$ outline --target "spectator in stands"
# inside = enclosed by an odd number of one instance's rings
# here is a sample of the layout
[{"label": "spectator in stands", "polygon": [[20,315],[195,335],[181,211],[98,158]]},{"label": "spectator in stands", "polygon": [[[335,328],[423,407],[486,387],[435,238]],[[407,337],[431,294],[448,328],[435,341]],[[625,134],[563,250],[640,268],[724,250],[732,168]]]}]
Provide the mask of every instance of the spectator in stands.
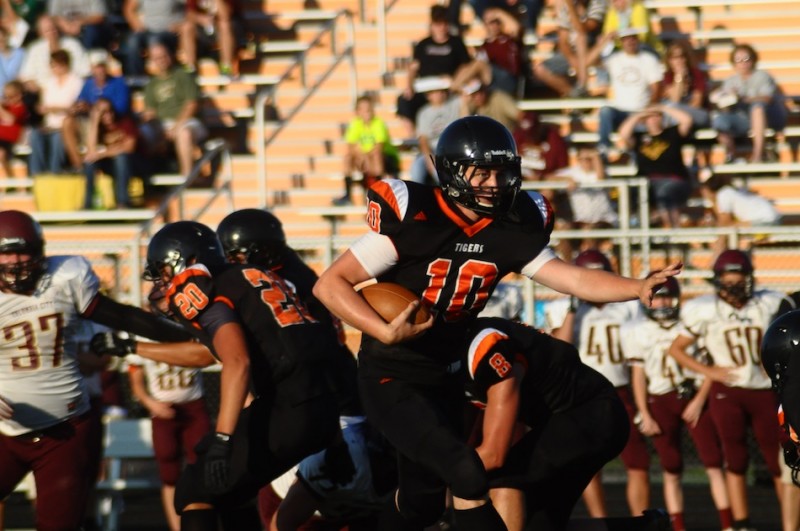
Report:
[{"label": "spectator in stands", "polygon": [[558,50],[553,56],[536,66],[534,71],[537,78],[562,96],[581,97],[588,95],[587,87],[589,60],[589,51],[600,32],[607,10],[606,0],[557,0],[556,5],[558,20]]},{"label": "spectator in stands", "polygon": [[512,132],[521,158],[522,175],[525,180],[541,180],[548,177],[559,169],[567,167],[569,163],[569,157],[567,144],[560,134],[557,127],[550,124],[542,123],[539,114],[533,111],[527,111],[522,114],[517,126]]},{"label": "spectator in stands", "polygon": [[[735,186],[730,175],[726,174],[711,174],[701,185],[701,195],[712,205],[713,217],[713,226],[718,227],[741,226],[774,226],[781,224],[781,214],[770,200],[744,187]],[[713,249],[717,254],[727,249],[727,238],[722,234],[714,244]]]},{"label": "spectator in stands", "polygon": [[[632,28],[637,28],[643,30],[641,34],[641,47],[643,51],[648,51],[655,54],[659,57],[663,49],[663,45],[658,37],[652,30],[649,13],[641,0],[611,0],[610,4],[603,23],[602,33],[617,35],[620,31]],[[618,50],[622,48],[621,40],[616,39],[614,47]]]},{"label": "spectator in stands", "polygon": [[[187,45],[195,45],[200,44],[202,56],[202,49],[219,49],[219,74],[226,76],[232,76],[236,49],[236,34],[242,31],[242,23],[239,0],[189,0],[187,4],[187,15],[195,23],[196,43],[187,43]],[[186,56],[198,55],[194,52]],[[187,64],[191,64],[187,58]]]},{"label": "spectator in stands", "polygon": [[11,44],[8,30],[0,24],[0,86],[4,86],[9,82],[17,79],[20,73],[23,61],[25,57],[25,49]]},{"label": "spectator in stands", "polygon": [[142,115],[141,135],[148,154],[164,153],[166,147],[164,139],[174,144],[177,156],[179,173],[184,176],[189,176],[195,157],[195,150],[208,134],[204,125],[196,116],[199,106],[199,88],[193,77],[179,66],[175,65],[167,47],[161,43],[150,46],[149,54],[154,74],[145,87],[145,109]]},{"label": "spectator in stands", "polygon": [[179,52],[190,67],[194,66],[195,59],[194,55],[196,33],[194,21],[187,16],[186,3],[179,0],[123,0],[123,15],[129,26],[131,31],[126,41],[124,67],[125,76],[146,76],[145,63],[145,53],[151,50],[156,43],[164,46],[173,54]]},{"label": "spectator in stands", "polygon": [[9,42],[13,48],[17,48],[21,47],[32,39],[33,33],[30,29],[35,26],[38,19],[45,11],[47,6],[45,1],[40,0],[0,0],[0,26],[4,27],[9,33]]},{"label": "spectator in stands", "polygon": [[127,115],[130,111],[130,91],[128,85],[122,77],[111,76],[107,70],[108,52],[101,50],[95,50],[90,53],[90,60],[92,67],[90,77],[86,79],[75,103],[71,106],[68,114],[65,118],[62,127],[62,137],[67,157],[67,161],[72,168],[82,168],[83,160],[81,156],[82,138],[90,110],[99,98],[105,98],[111,102],[116,115],[121,116]]},{"label": "spectator in stands", "polygon": [[87,134],[87,151],[83,159],[86,179],[85,209],[93,208],[95,189],[95,175],[98,169],[113,177],[116,204],[117,208],[123,209],[130,206],[128,189],[130,180],[134,172],[138,132],[134,120],[128,115],[118,116],[110,100],[101,97],[91,109]]},{"label": "spectator in stands", "polygon": [[746,136],[750,131],[752,138],[752,152],[750,158],[751,162],[762,162],[766,153],[764,149],[766,131],[768,127],[776,131],[783,130],[787,121],[787,109],[785,105],[783,92],[769,73],[756,68],[758,56],[754,48],[747,44],[737,44],[730,55],[735,74],[723,81],[721,88],[711,94],[711,100],[720,111],[712,119],[712,127],[718,131],[718,138],[725,148],[728,161],[734,160],[736,148],[735,143],[736,138]]},{"label": "spectator in stands", "polygon": [[51,53],[50,69],[51,75],[43,84],[40,93],[40,101],[38,111],[43,117],[42,125],[31,130],[29,136],[29,143],[31,147],[31,154],[28,159],[30,174],[34,176],[45,172],[60,173],[64,166],[65,155],[61,131],[63,122],[80,91],[83,83],[81,79],[70,67],[71,63],[69,53],[64,50],[57,50]]},{"label": "spectator in stands", "polygon": [[106,18],[107,10],[105,2],[101,0],[48,0],[48,13],[53,19],[62,34],[78,39],[86,50],[97,49],[107,49],[113,35],[113,29]]},{"label": "spectator in stands", "polygon": [[[692,191],[690,175],[682,156],[682,147],[692,128],[691,115],[679,109],[661,105],[656,105],[629,116],[622,124],[619,129],[620,140],[627,149],[633,150],[639,174],[647,177],[649,181],[650,203],[657,211],[662,226],[670,228],[680,227],[680,219],[681,209],[685,207]],[[644,126],[644,131],[636,131],[640,124]],[[678,125],[666,125],[665,122],[674,122]]]},{"label": "spectator in stands", "polygon": [[473,79],[465,84],[461,90],[466,107],[466,114],[487,116],[501,123],[510,131],[516,129],[520,119],[520,112],[518,108],[516,99],[504,91],[493,89],[486,85],[479,79]]},{"label": "spectator in stands", "polygon": [[414,81],[419,77],[448,76],[455,78],[459,70],[473,60],[462,39],[457,36],[453,36],[448,32],[447,13],[447,7],[440,5],[432,5],[430,12],[430,31],[428,36],[424,38],[413,47],[413,56],[407,72],[407,84],[397,101],[397,115],[405,124],[407,138],[415,138],[415,121],[419,109],[427,103],[425,95],[414,93]]},{"label": "spectator in stands", "polygon": [[372,98],[366,95],[362,95],[357,100],[355,111],[355,116],[350,122],[345,133],[345,140],[347,144],[347,152],[344,159],[344,178],[345,194],[333,201],[334,205],[348,205],[352,203],[351,194],[356,172],[361,175],[361,184],[366,189],[378,180],[384,177],[397,177],[399,172],[399,158],[396,147],[392,143],[388,128],[384,120],[375,114]]},{"label": "spectator in stands", "polygon": [[494,89],[501,90],[516,98],[520,91],[520,84],[525,76],[524,68],[526,67],[523,44],[520,39],[504,31],[503,22],[499,16],[491,16],[485,23],[487,37],[476,51],[475,59],[459,72],[459,77],[454,81],[457,85],[466,80],[478,77],[484,83]]},{"label": "spectator in stands", "polygon": [[[618,32],[618,36],[622,41],[622,50],[613,53],[604,62],[610,77],[612,96],[607,105],[602,107],[599,114],[599,135],[598,148],[603,158],[607,161],[611,143],[611,134],[630,114],[643,110],[649,105],[657,103],[660,99],[660,85],[663,75],[660,63],[652,54],[640,51],[639,28],[632,28]],[[608,39],[608,34],[602,38]]]},{"label": "spectator in stands", "polygon": [[27,109],[23,101],[23,86],[21,82],[15,80],[5,84],[0,105],[0,163],[5,173],[5,177],[13,177],[10,163],[14,146],[19,140],[27,119]]},{"label": "spectator in stands", "polygon": [[463,115],[462,100],[456,95],[450,95],[450,80],[446,78],[419,78],[415,84],[415,92],[426,94],[429,103],[421,108],[417,117],[417,135],[419,155],[414,161],[410,170],[410,178],[413,182],[438,184],[437,174],[434,166],[433,159],[438,139],[442,132],[450,123]]},{"label": "spectator in stands", "polygon": [[60,36],[58,28],[53,18],[47,15],[42,15],[37,22],[37,30],[39,38],[27,45],[27,52],[20,71],[19,77],[26,85],[26,90],[37,93],[50,76],[50,62],[51,54],[57,50],[65,50],[69,55],[72,72],[80,78],[87,76],[90,72],[90,66],[87,52],[84,49],[79,40],[69,36]]},{"label": "spectator in stands", "polygon": [[[571,213],[571,228],[584,229],[611,228],[618,223],[618,215],[612,204],[608,189],[584,186],[606,179],[606,173],[598,151],[593,148],[583,147],[578,150],[577,157],[578,164],[556,171],[551,178],[568,182],[568,196]],[[600,242],[593,238],[586,238],[581,242],[580,251],[598,247]]]},{"label": "spectator in stands", "polygon": [[[545,3],[543,0],[468,0],[476,17],[486,21],[487,17],[499,16],[505,20],[505,25],[511,35],[522,38],[523,34],[535,35],[540,14]],[[448,18],[451,26],[450,31],[454,34],[460,34],[460,16],[462,0],[449,0],[448,5]]]},{"label": "spectator in stands", "polygon": [[666,50],[664,57],[665,70],[662,84],[663,104],[677,108],[691,115],[694,128],[700,128],[709,126],[708,96],[709,88],[708,75],[697,67],[692,48],[688,41],[679,40],[670,43]]}]

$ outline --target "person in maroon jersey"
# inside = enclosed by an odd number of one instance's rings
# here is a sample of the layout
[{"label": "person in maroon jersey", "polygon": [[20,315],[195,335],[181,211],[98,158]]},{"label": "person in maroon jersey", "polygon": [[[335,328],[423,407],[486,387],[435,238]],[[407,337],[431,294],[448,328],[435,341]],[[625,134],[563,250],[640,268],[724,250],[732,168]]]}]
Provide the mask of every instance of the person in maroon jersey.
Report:
[{"label": "person in maroon jersey", "polygon": [[[467,328],[481,310],[499,281],[508,273],[519,272],[557,290],[598,302],[637,299],[648,305],[655,287],[680,271],[682,264],[673,264],[649,278],[640,280],[583,268],[558,260],[548,246],[553,222],[552,209],[539,193],[520,194],[520,160],[511,133],[499,122],[485,116],[468,116],[452,122],[441,135],[434,160],[441,186],[436,187],[390,179],[377,183],[369,190],[366,221],[371,229],[321,274],[313,293],[337,316],[363,332],[359,362],[359,388],[368,419],[398,451],[399,488],[394,501],[386,510],[382,529],[420,529],[435,522],[444,511],[446,489],[453,494],[454,522],[460,531],[503,529],[507,528],[488,498],[489,482],[480,456],[465,442],[460,420],[464,403],[461,375]],[[402,284],[433,308],[429,321],[416,325],[408,320],[421,302],[413,302],[391,322],[384,321],[353,288],[368,279]]]},{"label": "person in maroon jersey", "polygon": [[89,492],[96,475],[100,438],[97,433],[101,429],[99,409],[91,407],[85,383],[78,364],[79,347],[78,334],[80,318],[161,340],[180,341],[192,337],[181,329],[140,309],[118,303],[99,292],[99,280],[87,259],[79,256],[45,256],[45,242],[40,225],[26,213],[12,210],[0,211],[0,326],[4,331],[0,344],[0,500],[4,500],[27,474],[33,470],[36,487],[36,529],[44,531],[79,529],[83,523]]}]

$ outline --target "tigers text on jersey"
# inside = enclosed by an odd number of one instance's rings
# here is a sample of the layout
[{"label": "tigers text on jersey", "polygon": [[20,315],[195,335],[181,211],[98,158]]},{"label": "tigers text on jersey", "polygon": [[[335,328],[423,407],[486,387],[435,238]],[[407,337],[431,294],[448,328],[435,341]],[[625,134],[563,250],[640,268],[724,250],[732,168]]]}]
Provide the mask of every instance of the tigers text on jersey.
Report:
[{"label": "tigers text on jersey", "polygon": [[715,295],[706,295],[689,300],[682,306],[681,315],[685,328],[681,333],[694,338],[700,337],[704,338],[704,345],[716,366],[734,368],[735,381],[732,386],[753,389],[766,389],[771,387],[771,383],[761,364],[760,346],[765,332],[785,297],[782,293],[770,290],[757,290],[745,305],[739,311]]},{"label": "tigers text on jersey", "polygon": [[677,321],[667,328],[653,320],[642,316],[635,320],[624,324],[620,330],[621,347],[625,358],[630,365],[641,365],[647,378],[647,392],[652,395],[662,395],[674,390],[676,386],[687,379],[686,370],[681,367],[673,357],[668,355],[668,351],[673,341],[680,333]]},{"label": "tigers text on jersey", "polygon": [[[281,381],[300,363],[327,360],[337,345],[335,334],[313,318],[303,304],[280,276],[273,272],[256,266],[229,264],[213,277],[203,265],[193,265],[174,277],[167,293],[171,310],[185,326],[201,330],[204,314],[216,303],[222,303],[235,310],[245,335],[251,362],[252,380],[259,394],[270,391],[274,383]],[[297,388],[298,393],[305,391]]]},{"label": "tigers text on jersey", "polygon": [[[627,385],[629,381],[629,371],[620,346],[620,329],[623,324],[633,320],[642,314],[641,306],[638,300],[625,302],[609,303],[599,306],[584,302],[580,303],[574,318],[574,327],[572,335],[572,342],[577,348],[584,363],[601,373],[616,387]],[[562,323],[569,305],[569,298],[556,300],[549,304],[555,306],[549,310],[554,319],[556,314],[561,314]]]},{"label": "tigers text on jersey", "polygon": [[14,414],[10,420],[0,422],[0,434],[15,436],[54,425],[68,418],[85,413],[89,408],[88,397],[77,360],[77,334],[81,314],[86,311],[98,292],[99,281],[87,259],[77,256],[47,257],[44,272],[33,295],[29,296],[0,292],[0,395],[13,406]]},{"label": "tigers text on jersey", "polygon": [[199,399],[203,397],[202,374],[201,369],[177,366],[142,358],[135,355],[131,355],[126,358],[129,364],[143,367],[145,373],[149,394],[158,401],[173,404],[181,404]]},{"label": "tigers text on jersey", "polygon": [[518,363],[526,367],[520,391],[519,419],[530,426],[546,417],[546,412],[559,412],[593,399],[605,391],[613,394],[614,390],[605,378],[581,362],[574,348],[567,344],[524,324],[499,318],[479,318],[470,331],[470,339],[467,355],[467,367],[470,378],[466,387],[472,401],[485,404],[488,388],[510,377],[512,364]]},{"label": "tigers text on jersey", "polygon": [[442,370],[458,361],[460,348],[465,340],[465,327],[483,308],[498,282],[509,272],[520,272],[530,277],[554,254],[547,248],[553,223],[552,209],[540,194],[519,194],[511,211],[502,218],[481,218],[473,223],[466,221],[438,188],[397,180],[389,179],[378,182],[369,190],[367,220],[373,236],[382,235],[391,241],[392,260],[385,259],[385,239],[380,240],[381,251],[369,233],[350,249],[367,271],[381,281],[399,283],[420,296],[432,307],[436,317],[435,325],[417,340],[396,346],[386,346],[365,335],[362,346],[370,364],[381,365],[381,374],[391,377],[411,365],[424,367],[421,372]]}]

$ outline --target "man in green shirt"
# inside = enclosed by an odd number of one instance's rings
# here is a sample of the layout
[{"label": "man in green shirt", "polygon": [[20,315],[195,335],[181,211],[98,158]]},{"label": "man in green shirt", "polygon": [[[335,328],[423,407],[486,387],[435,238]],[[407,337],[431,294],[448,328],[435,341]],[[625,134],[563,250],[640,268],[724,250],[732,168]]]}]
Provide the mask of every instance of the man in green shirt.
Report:
[{"label": "man in green shirt", "polygon": [[150,154],[163,149],[164,139],[174,142],[178,160],[179,172],[187,177],[194,161],[194,152],[197,145],[207,137],[208,132],[203,124],[196,116],[200,94],[198,86],[192,76],[181,67],[175,64],[168,48],[161,44],[154,44],[149,49],[149,56],[152,63],[154,73],[145,87],[145,109],[142,115],[142,134]]}]

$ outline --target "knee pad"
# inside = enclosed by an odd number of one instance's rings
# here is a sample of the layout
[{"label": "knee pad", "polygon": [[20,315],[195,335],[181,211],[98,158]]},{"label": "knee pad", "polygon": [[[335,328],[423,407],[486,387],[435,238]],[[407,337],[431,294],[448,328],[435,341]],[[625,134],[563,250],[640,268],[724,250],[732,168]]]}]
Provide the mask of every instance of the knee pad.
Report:
[{"label": "knee pad", "polygon": [[486,495],[489,488],[488,479],[483,464],[475,451],[467,445],[456,439],[452,438],[451,434],[434,433],[430,439],[431,447],[441,449],[433,465],[434,469],[446,483],[454,496],[465,499],[480,499]]}]

